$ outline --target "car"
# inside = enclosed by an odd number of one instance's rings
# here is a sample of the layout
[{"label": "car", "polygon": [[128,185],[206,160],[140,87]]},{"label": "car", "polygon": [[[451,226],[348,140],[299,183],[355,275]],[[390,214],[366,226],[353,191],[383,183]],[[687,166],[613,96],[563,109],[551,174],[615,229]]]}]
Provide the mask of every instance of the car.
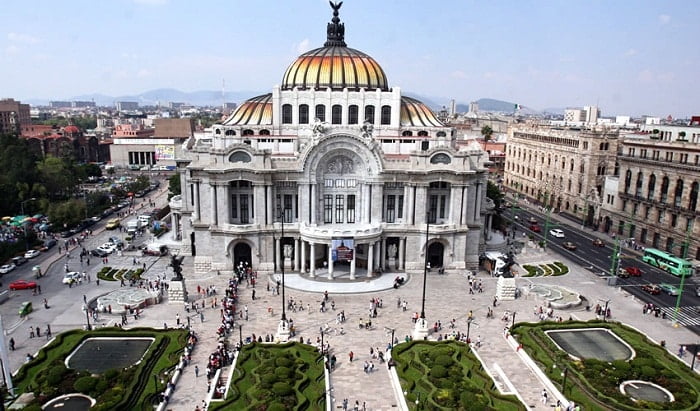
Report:
[{"label": "car", "polygon": [[646,292],[653,295],[657,295],[661,293],[661,289],[657,285],[651,284],[644,284],[646,285],[642,285],[641,289]]},{"label": "car", "polygon": [[642,275],[642,274],[641,270],[637,267],[631,266],[627,266],[629,267],[625,267],[624,270],[630,276],[636,276],[638,277]]},{"label": "car", "polygon": [[534,232],[539,233],[541,232],[541,229],[539,225],[535,223],[533,224],[531,224],[529,228]]},{"label": "car", "polygon": [[105,251],[109,254],[113,253],[116,249],[117,247],[114,243],[108,242],[99,246],[98,249],[104,250]]},{"label": "car", "polygon": [[37,288],[37,283],[33,281],[18,280],[11,282],[9,285],[9,289],[12,290],[33,289]]},{"label": "car", "polygon": [[696,296],[700,297],[700,285],[698,286],[696,286],[695,290]]},{"label": "car", "polygon": [[110,219],[105,227],[105,229],[110,230],[117,229],[120,225],[120,219],[116,218],[112,218],[114,219]]},{"label": "car", "polygon": [[71,236],[76,233],[69,231],[71,230],[61,231],[60,234],[61,238],[66,238],[71,237]]},{"label": "car", "polygon": [[40,251],[38,250],[28,250],[24,255],[25,258],[30,259],[34,258],[40,255]]},{"label": "car", "polygon": [[551,229],[549,232],[550,235],[557,238],[563,238],[565,237],[564,232],[560,229]]},{"label": "car", "polygon": [[117,249],[122,246],[123,246],[124,243],[119,237],[113,236],[109,238],[108,241],[113,244],[117,247]]},{"label": "car", "polygon": [[593,245],[599,247],[605,247],[605,243],[600,239],[594,239],[592,242]]},{"label": "car", "polygon": [[529,223],[534,224],[538,224],[537,218],[536,220],[534,217],[530,217],[528,220]]},{"label": "car", "polygon": [[42,250],[45,251],[50,249],[57,245],[57,241],[55,239],[51,238],[50,238],[46,240],[45,239]]},{"label": "car", "polygon": [[573,251],[577,249],[577,246],[573,243],[569,241],[567,241],[563,243],[563,246],[565,249]]},{"label": "car", "polygon": [[12,262],[16,265],[14,266],[19,266],[27,262],[28,260],[23,256],[17,256],[12,259]]},{"label": "car", "polygon": [[15,269],[16,267],[17,266],[13,263],[10,263],[0,266],[0,274],[6,274]]},{"label": "car", "polygon": [[96,215],[90,218],[90,220],[94,222],[97,222],[101,220],[102,218],[102,216],[100,215]]},{"label": "car", "polygon": [[97,257],[105,257],[109,255],[109,253],[99,248],[97,248],[90,251],[90,254]]},{"label": "car", "polygon": [[671,296],[678,296],[680,292],[679,288],[670,284],[664,283],[663,283],[659,285],[659,288],[664,292]]},{"label": "car", "polygon": [[81,275],[81,273],[79,272],[69,272],[64,275],[64,277],[62,281],[63,284],[72,284],[77,282]]}]

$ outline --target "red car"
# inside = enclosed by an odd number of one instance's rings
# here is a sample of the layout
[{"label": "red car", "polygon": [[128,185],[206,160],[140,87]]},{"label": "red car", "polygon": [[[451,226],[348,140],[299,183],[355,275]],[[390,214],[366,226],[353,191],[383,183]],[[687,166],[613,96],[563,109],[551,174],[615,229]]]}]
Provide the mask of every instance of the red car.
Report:
[{"label": "red car", "polygon": [[625,267],[624,270],[631,276],[641,276],[642,274],[641,270],[637,267],[629,266],[630,267]]},{"label": "red car", "polygon": [[653,295],[657,295],[661,293],[661,289],[657,285],[651,284],[645,284],[640,288],[644,291],[649,293]]},{"label": "red car", "polygon": [[535,223],[536,224],[531,224],[529,228],[534,232],[538,232],[537,233],[541,232],[541,229],[539,225]]},{"label": "red car", "polygon": [[33,289],[37,288],[37,283],[33,281],[18,280],[11,282],[9,285],[9,289],[12,290]]},{"label": "red car", "polygon": [[593,240],[592,244],[595,246],[601,247],[605,247],[605,243],[600,239],[597,239]]}]

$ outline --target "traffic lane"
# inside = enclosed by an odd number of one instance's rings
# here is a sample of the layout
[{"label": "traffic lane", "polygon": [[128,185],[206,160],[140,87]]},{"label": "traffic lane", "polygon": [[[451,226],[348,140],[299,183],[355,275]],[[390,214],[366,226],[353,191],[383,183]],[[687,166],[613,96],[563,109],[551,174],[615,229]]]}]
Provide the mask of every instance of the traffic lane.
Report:
[{"label": "traffic lane", "polygon": [[[659,284],[662,282],[651,280],[647,278],[641,277],[618,278],[618,282],[623,288],[640,297],[644,300],[662,306],[676,306],[678,296],[672,296],[662,291],[659,295],[653,295],[642,290],[642,286],[648,284]],[[695,295],[695,285],[686,281],[684,284],[680,306],[700,306],[700,298]],[[680,278],[675,281],[662,281],[680,288]]]}]

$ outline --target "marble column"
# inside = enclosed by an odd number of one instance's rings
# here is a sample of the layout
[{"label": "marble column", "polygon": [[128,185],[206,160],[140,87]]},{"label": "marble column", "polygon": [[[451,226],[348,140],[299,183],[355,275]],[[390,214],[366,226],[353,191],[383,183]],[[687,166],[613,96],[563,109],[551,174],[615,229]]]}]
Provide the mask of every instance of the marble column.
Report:
[{"label": "marble column", "polygon": [[211,217],[210,224],[214,226],[218,226],[218,222],[217,201],[217,187],[214,183],[210,183],[210,191],[211,199],[210,197],[211,209]]},{"label": "marble column", "polygon": [[409,203],[407,220],[409,225],[414,225],[415,223],[415,192],[416,188],[414,185],[410,185],[412,186],[409,186],[409,192],[408,201]]},{"label": "marble column", "polygon": [[475,223],[480,221],[481,207],[482,197],[483,199],[482,192],[482,184],[478,183],[476,184],[475,195],[475,208],[474,219]]},{"label": "marble column", "polygon": [[333,273],[334,263],[332,257],[332,245],[328,245],[328,252],[327,256],[328,260],[327,261],[328,275],[328,279],[331,280],[333,279]]},{"label": "marble column", "polygon": [[426,223],[426,213],[428,209],[427,206],[428,199],[427,196],[427,185],[421,185],[416,187],[415,206],[415,225],[422,225]]},{"label": "marble column", "polygon": [[[265,224],[273,224],[276,219],[274,214],[274,210],[273,203],[274,203],[272,185],[265,185],[266,210]],[[258,199],[258,201],[262,201],[262,199]]]},{"label": "marble column", "polygon": [[372,277],[373,270],[374,268],[373,266],[375,242],[373,242],[368,244],[367,265],[367,278]]},{"label": "marble column", "polygon": [[463,225],[469,224],[468,211],[468,196],[469,186],[465,185],[462,190],[461,213],[461,219],[460,224]]},{"label": "marble column", "polygon": [[312,242],[309,244],[310,250],[310,261],[309,265],[310,265],[309,269],[310,277],[315,277],[316,259],[316,244]]},{"label": "marble column", "polygon": [[300,260],[301,268],[301,272],[302,274],[306,273],[306,242],[302,239],[300,242],[301,262]]},{"label": "marble column", "polygon": [[380,266],[383,270],[387,270],[386,261],[386,238],[383,238],[380,245]]},{"label": "marble column", "polygon": [[406,237],[401,237],[399,243],[399,252],[398,250],[399,256],[399,270],[401,271],[405,270],[405,259],[404,255],[405,253],[405,249]]},{"label": "marble column", "polygon": [[310,224],[316,224],[317,206],[318,206],[317,201],[317,195],[316,190],[317,186],[316,184],[312,184],[310,185],[311,189],[311,198],[310,202],[311,216]]},{"label": "marble column", "polygon": [[281,262],[281,251],[280,253],[281,239],[276,237],[275,242],[275,246],[274,250],[275,256],[275,260],[276,270],[281,270],[282,267]]},{"label": "marble column", "polygon": [[195,210],[196,216],[195,221],[200,221],[202,217],[201,215],[200,202],[200,185],[199,181],[198,181],[194,183],[195,205]]},{"label": "marble column", "polygon": [[410,195],[410,187],[407,183],[404,187],[404,197],[402,215],[403,213],[403,222],[406,224],[410,223],[410,217],[409,213],[410,207],[409,203]]},{"label": "marble column", "polygon": [[465,194],[466,196],[467,218],[467,224],[474,224],[475,220],[474,219],[475,201],[474,196],[475,198],[475,189],[474,185],[467,185],[467,189]]},{"label": "marble column", "polygon": [[350,279],[353,280],[355,279],[356,265],[356,263],[357,249],[353,250],[353,257],[350,264]]},{"label": "marble column", "polygon": [[295,238],[294,243],[294,271],[299,271],[300,269],[300,264],[299,266],[300,258],[300,240],[299,238]]},{"label": "marble column", "polygon": [[308,184],[299,183],[297,187],[298,197],[298,201],[299,213],[298,211],[299,218],[299,222],[309,222],[309,207]]},{"label": "marble column", "polygon": [[383,184],[376,183],[370,185],[370,198],[372,198],[370,210],[370,214],[369,223],[381,224],[382,212]]},{"label": "marble column", "polygon": [[230,206],[228,192],[228,183],[217,186],[217,200],[219,216],[219,225],[230,224]]},{"label": "marble column", "polygon": [[362,186],[362,198],[363,210],[362,223],[370,223],[371,210],[370,205],[371,207],[371,200],[370,187],[369,183],[364,183]]}]

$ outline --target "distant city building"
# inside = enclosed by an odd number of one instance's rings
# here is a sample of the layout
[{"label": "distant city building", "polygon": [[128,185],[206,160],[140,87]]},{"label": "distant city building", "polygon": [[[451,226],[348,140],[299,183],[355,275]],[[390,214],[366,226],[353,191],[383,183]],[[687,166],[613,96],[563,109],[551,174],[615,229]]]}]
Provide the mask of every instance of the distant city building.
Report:
[{"label": "distant city building", "polygon": [[[133,167],[154,166],[175,168],[175,156],[184,142],[193,136],[194,130],[193,122],[190,118],[178,119],[158,118],[153,119],[154,129],[143,129],[149,132],[132,134],[127,127],[131,124],[117,125],[113,137],[113,143],[110,148],[110,155],[113,166],[122,168]],[[117,134],[116,129],[124,129],[121,133]],[[132,126],[136,128],[141,126]]]},{"label": "distant city building", "polygon": [[72,108],[95,108],[97,104],[93,101],[74,101],[70,104]]},{"label": "distant city building", "polygon": [[181,108],[186,105],[185,104],[184,102],[170,102],[166,105],[170,109],[174,109],[176,110]]},{"label": "distant city building", "polygon": [[20,135],[23,126],[31,124],[30,109],[29,104],[23,104],[10,98],[8,99],[0,99],[0,134],[8,133]]},{"label": "distant city building", "polygon": [[479,103],[474,101],[469,103],[468,112],[471,113],[477,113],[479,110]]},{"label": "distant city building", "polygon": [[109,150],[105,148],[95,136],[86,136],[76,125],[69,125],[63,128],[52,128],[52,126],[36,125],[25,128],[27,133],[22,135],[28,142],[29,146],[38,156],[43,157],[49,155],[57,157],[71,158],[78,162],[105,162],[109,161]]},{"label": "distant city building", "polygon": [[125,101],[117,101],[115,104],[117,111],[122,112],[137,111],[139,108],[139,103],[137,102]]},{"label": "distant city building", "polygon": [[55,109],[71,108],[73,104],[69,101],[50,101],[49,103],[49,107]]},{"label": "distant city building", "polygon": [[565,109],[564,117],[564,121],[570,123],[574,123],[595,124],[600,116],[600,111],[597,106],[586,106],[582,109],[577,109],[571,108]]}]

